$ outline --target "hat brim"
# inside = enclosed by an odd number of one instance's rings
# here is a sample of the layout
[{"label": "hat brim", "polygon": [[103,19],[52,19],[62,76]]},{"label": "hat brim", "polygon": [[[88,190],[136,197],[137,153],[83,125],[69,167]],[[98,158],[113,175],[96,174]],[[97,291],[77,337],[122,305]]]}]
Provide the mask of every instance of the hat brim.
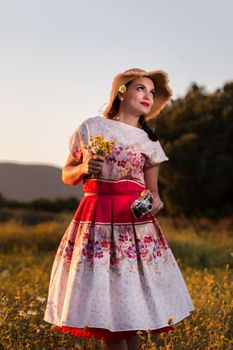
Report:
[{"label": "hat brim", "polygon": [[113,103],[118,93],[119,87],[124,84],[138,77],[145,76],[149,77],[155,82],[156,95],[154,99],[154,103],[149,113],[145,117],[146,120],[152,119],[156,117],[166,105],[170,99],[172,95],[172,91],[168,84],[169,81],[167,73],[162,70],[146,71],[136,68],[138,69],[131,69],[117,75],[115,77],[113,81],[110,96],[110,100],[108,105],[103,113],[104,117],[111,118],[113,111]]}]

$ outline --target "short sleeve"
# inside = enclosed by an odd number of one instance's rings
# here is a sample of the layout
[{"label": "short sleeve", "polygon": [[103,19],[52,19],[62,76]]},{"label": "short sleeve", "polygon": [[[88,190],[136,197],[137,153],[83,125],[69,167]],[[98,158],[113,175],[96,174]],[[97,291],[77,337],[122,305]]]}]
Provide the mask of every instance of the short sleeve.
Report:
[{"label": "short sleeve", "polygon": [[144,167],[147,168],[151,167],[157,164],[159,164],[165,161],[169,160],[169,159],[166,155],[159,141],[151,141],[145,145],[145,154],[146,158]]},{"label": "short sleeve", "polygon": [[83,148],[87,143],[87,129],[86,124],[84,121],[70,136],[68,142],[70,152],[77,162],[82,162],[83,156]]}]

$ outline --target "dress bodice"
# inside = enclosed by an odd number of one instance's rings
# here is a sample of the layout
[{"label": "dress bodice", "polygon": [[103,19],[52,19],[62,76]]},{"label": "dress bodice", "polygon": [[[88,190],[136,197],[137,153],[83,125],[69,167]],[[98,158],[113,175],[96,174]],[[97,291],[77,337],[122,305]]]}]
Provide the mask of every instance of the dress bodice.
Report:
[{"label": "dress bodice", "polygon": [[144,184],[144,168],[151,167],[169,159],[166,155],[159,141],[151,141],[144,130],[119,121],[110,119],[100,116],[96,116],[88,118],[82,122],[76,130],[72,134],[69,139],[69,149],[74,158],[78,161],[86,160],[90,157],[90,153],[94,150],[93,139],[97,136],[103,136],[105,141],[110,141],[114,142],[114,146],[111,152],[107,152],[105,156],[106,160],[103,165],[103,170],[98,176],[98,178],[110,180],[131,179],[143,184]]}]

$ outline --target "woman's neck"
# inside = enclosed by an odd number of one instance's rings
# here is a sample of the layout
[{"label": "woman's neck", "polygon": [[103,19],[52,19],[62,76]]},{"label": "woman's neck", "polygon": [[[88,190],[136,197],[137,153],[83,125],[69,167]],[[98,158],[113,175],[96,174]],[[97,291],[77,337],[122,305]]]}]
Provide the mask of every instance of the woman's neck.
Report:
[{"label": "woman's neck", "polygon": [[130,115],[126,115],[122,113],[118,113],[114,118],[114,119],[127,124],[131,125],[135,127],[140,127],[138,123],[138,121],[139,117],[134,116]]}]

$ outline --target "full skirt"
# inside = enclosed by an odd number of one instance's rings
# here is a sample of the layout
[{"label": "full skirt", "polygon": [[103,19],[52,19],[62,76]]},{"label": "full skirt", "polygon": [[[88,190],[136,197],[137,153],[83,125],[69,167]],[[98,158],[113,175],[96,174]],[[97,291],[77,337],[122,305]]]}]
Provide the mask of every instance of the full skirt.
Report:
[{"label": "full skirt", "polygon": [[84,195],[73,218],[62,238],[55,256],[51,273],[47,303],[44,317],[45,321],[57,326],[56,329],[62,332],[70,332],[75,335],[85,338],[95,337],[97,339],[114,340],[126,338],[138,331],[164,332],[174,328],[169,324],[169,318],[175,324],[187,317],[194,308],[191,298],[180,270],[177,263],[155,216],[148,214],[139,219],[135,218],[130,208],[131,204],[138,198],[145,187],[136,181],[128,180],[111,181],[95,179],[82,182]]}]

